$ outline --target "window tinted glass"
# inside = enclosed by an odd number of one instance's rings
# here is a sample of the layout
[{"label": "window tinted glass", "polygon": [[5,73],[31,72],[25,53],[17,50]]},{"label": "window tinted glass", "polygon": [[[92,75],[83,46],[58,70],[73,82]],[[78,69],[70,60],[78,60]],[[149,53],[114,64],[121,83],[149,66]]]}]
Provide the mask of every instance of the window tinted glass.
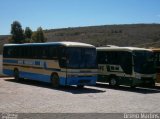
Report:
[{"label": "window tinted glass", "polygon": [[120,65],[123,70],[126,74],[131,74],[132,72],[132,54],[130,52],[120,51],[99,51],[97,52],[98,58],[98,64],[105,64],[116,65]]},{"label": "window tinted glass", "polygon": [[118,56],[118,53],[113,51],[99,51],[97,52],[98,58],[98,63],[107,64],[118,64],[118,58],[117,60]]},{"label": "window tinted glass", "polygon": [[58,57],[58,46],[56,46],[40,45],[42,46],[38,45],[39,46],[27,45],[29,46],[25,45],[27,46],[17,46],[13,47],[13,46],[4,47],[3,52],[3,56],[7,58],[19,58],[34,59],[57,59]]},{"label": "window tinted glass", "polygon": [[57,48],[59,47],[55,46],[49,46],[47,50],[47,58],[50,59],[57,59],[58,57],[57,52]]},{"label": "window tinted glass", "polygon": [[127,74],[131,74],[132,72],[132,54],[129,52],[119,52],[118,57],[119,61],[119,65],[122,67],[123,71]]},{"label": "window tinted glass", "polygon": [[67,62],[66,49],[65,47],[59,47],[58,50],[59,64],[61,67],[66,67],[67,66]]}]

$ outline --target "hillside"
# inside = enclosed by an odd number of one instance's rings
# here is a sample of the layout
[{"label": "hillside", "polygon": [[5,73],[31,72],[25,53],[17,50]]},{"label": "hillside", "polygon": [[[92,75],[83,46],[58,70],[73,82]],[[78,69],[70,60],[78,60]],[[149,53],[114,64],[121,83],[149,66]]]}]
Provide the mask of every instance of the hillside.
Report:
[{"label": "hillside", "polygon": [[93,45],[98,46],[106,45],[108,44],[112,45],[125,46],[131,46],[150,47],[160,47],[160,43],[157,44],[157,42],[160,42],[160,24],[136,24],[134,25],[114,25],[96,26],[88,27],[70,28],[64,29],[46,30],[45,32],[46,38],[47,36],[48,41],[76,41],[93,44]]},{"label": "hillside", "polygon": [[[133,24],[129,25],[109,25],[99,26],[81,27],[73,28],[57,29],[45,30],[45,35],[47,38],[49,42],[54,41],[75,41],[93,44],[93,45],[98,46],[110,45],[127,46],[149,47],[160,47],[160,24]],[[0,48],[2,49],[3,44],[8,42],[7,41],[6,39],[10,36],[0,36]]]}]

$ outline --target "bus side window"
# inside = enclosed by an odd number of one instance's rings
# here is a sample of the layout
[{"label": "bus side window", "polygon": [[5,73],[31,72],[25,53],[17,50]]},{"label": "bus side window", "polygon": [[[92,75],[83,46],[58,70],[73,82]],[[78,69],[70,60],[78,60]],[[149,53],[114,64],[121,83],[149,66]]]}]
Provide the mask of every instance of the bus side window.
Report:
[{"label": "bus side window", "polygon": [[42,59],[47,59],[47,49],[49,48],[45,47],[41,47],[42,52],[42,56],[41,54]]},{"label": "bus side window", "polygon": [[9,58],[13,58],[14,56],[14,47],[12,47],[8,48],[8,49],[7,53],[8,51],[8,56]]},{"label": "bus side window", "polygon": [[158,52],[159,53],[155,53],[155,59],[157,63],[157,65],[160,61],[160,53]]},{"label": "bus side window", "polygon": [[30,50],[29,46],[25,46],[24,49],[24,58],[29,59],[30,57]]},{"label": "bus side window", "polygon": [[[34,46],[34,59],[44,59],[46,56],[45,52],[43,47],[39,46]],[[45,56],[44,57],[44,55],[45,55]]]},{"label": "bus side window", "polygon": [[126,74],[132,74],[132,57],[131,53],[127,52],[122,52],[118,55],[120,55],[119,58],[119,62],[123,70]]},{"label": "bus side window", "polygon": [[27,54],[28,52],[26,48],[26,46],[21,46],[21,57],[23,58],[27,58]]},{"label": "bus side window", "polygon": [[17,47],[15,47],[15,54],[14,52],[15,58],[19,58],[19,46]]},{"label": "bus side window", "polygon": [[61,46],[57,48],[58,50],[57,54],[58,54],[59,61],[59,65],[62,67],[66,67],[67,63],[66,47],[65,49],[65,47],[61,47]]},{"label": "bus side window", "polygon": [[8,58],[9,56],[8,48],[9,49],[8,47],[4,47],[3,52],[3,56],[4,58]]},{"label": "bus side window", "polygon": [[98,51],[97,54],[97,60],[99,64],[106,64],[107,62],[105,61],[107,61],[106,57],[107,59],[107,56],[105,52]]},{"label": "bus side window", "polygon": [[57,59],[58,58],[57,53],[57,46],[50,46],[48,47],[47,58],[50,59]]},{"label": "bus side window", "polygon": [[118,65],[119,63],[118,64],[119,56],[118,58],[117,52],[111,51],[112,52],[107,52],[106,54],[106,58],[107,64]]},{"label": "bus side window", "polygon": [[30,53],[29,57],[30,59],[34,59],[35,57],[35,47],[34,46],[30,46],[29,49]]},{"label": "bus side window", "polygon": [[40,52],[41,48],[40,50],[39,46],[34,46],[34,51],[35,55],[34,53],[34,59],[39,59],[41,54],[40,55],[41,50]]},{"label": "bus side window", "polygon": [[20,47],[18,47],[20,46],[16,47],[15,57],[18,58],[20,58]]}]

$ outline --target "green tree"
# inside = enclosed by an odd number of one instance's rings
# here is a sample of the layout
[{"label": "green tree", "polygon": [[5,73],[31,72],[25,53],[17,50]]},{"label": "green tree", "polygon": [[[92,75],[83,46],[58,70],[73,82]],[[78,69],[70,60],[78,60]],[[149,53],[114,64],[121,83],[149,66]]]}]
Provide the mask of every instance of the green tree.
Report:
[{"label": "green tree", "polygon": [[31,42],[37,42],[37,32],[35,32],[37,31],[33,32],[31,39]]},{"label": "green tree", "polygon": [[32,35],[32,42],[46,42],[47,39],[45,38],[43,30],[41,27],[39,27],[36,32],[35,31]]},{"label": "green tree", "polygon": [[25,38],[24,36],[24,32],[20,23],[21,22],[15,21],[11,24],[11,34],[12,36],[10,41],[8,42],[17,43],[23,43]]},{"label": "green tree", "polygon": [[37,36],[38,42],[45,42],[46,41],[43,30],[40,26],[37,30]]},{"label": "green tree", "polygon": [[25,30],[25,38],[27,39],[31,39],[32,34],[32,30],[28,27],[26,27]]}]

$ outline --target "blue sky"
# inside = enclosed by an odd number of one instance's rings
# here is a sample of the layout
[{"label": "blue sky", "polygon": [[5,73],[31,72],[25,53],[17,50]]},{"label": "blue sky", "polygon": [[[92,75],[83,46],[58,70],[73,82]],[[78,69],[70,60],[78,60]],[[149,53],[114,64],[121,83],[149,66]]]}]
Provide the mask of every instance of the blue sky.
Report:
[{"label": "blue sky", "polygon": [[32,30],[36,30],[40,25],[44,29],[50,29],[63,28],[72,27],[100,25],[115,24],[150,23],[160,23],[160,0],[0,0],[0,35],[10,34],[10,30],[12,22],[16,20],[20,22],[23,28],[29,26]]}]

